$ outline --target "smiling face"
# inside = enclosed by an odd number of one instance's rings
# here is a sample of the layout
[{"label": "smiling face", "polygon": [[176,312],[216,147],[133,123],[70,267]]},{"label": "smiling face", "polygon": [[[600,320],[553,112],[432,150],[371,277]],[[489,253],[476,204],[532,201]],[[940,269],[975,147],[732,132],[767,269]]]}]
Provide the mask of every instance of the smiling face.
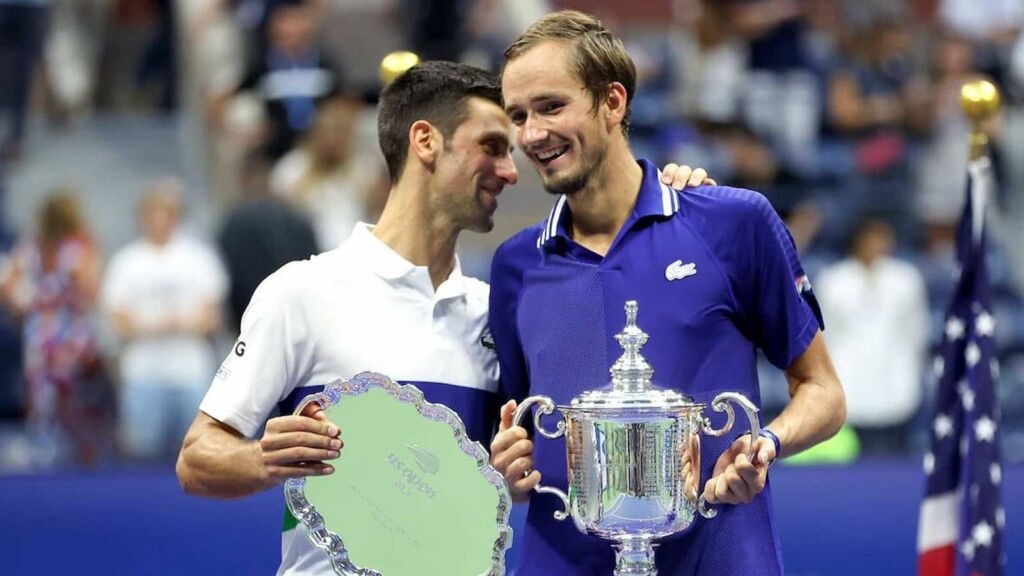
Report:
[{"label": "smiling face", "polygon": [[436,160],[432,200],[434,212],[447,218],[459,229],[488,233],[494,226],[493,217],[497,207],[497,198],[504,186],[517,182],[517,172],[511,156],[512,124],[502,108],[490,101],[479,97],[471,97],[466,102],[466,116],[450,136],[444,139],[444,145]]},{"label": "smiling face", "polygon": [[502,75],[502,88],[506,111],[516,129],[517,142],[541,175],[546,189],[551,193],[571,195],[586,187],[605,159],[612,131],[601,119],[605,106],[602,101],[596,107],[593,98],[571,68],[572,44],[562,41],[544,41],[532,47],[508,62]]}]

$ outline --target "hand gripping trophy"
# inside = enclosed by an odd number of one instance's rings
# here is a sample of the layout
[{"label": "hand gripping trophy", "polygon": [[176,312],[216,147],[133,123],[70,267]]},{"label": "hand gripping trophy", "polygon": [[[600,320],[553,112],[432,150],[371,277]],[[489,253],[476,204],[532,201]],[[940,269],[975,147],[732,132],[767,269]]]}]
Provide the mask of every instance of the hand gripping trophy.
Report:
[{"label": "hand gripping trophy", "polygon": [[543,415],[552,414],[556,407],[548,396],[531,396],[522,402],[513,415],[513,424],[518,426],[532,405],[538,405],[533,420],[540,435],[553,439],[565,435],[569,485],[567,494],[556,488],[536,485],[536,492],[556,495],[565,503],[565,510],[554,513],[557,520],[571,516],[579,531],[611,541],[616,551],[615,576],[655,576],[654,547],[659,539],[681,532],[691,524],[696,512],[709,519],[717,515],[698,495],[700,468],[700,433],[718,437],[731,431],[736,416],[729,400],[743,408],[750,422],[752,439],[758,437],[760,430],[756,407],[742,394],[727,391],[716,396],[710,405],[716,412],[726,411],[727,421],[721,429],[714,429],[703,411],[706,406],[677,391],[660,389],[652,385],[653,369],[639,352],[649,337],[636,325],[638,303],[629,300],[626,305],[626,327],[615,337],[625,351],[611,368],[612,386],[581,393],[566,406],[557,406],[564,416],[553,433],[544,429],[539,421]]}]

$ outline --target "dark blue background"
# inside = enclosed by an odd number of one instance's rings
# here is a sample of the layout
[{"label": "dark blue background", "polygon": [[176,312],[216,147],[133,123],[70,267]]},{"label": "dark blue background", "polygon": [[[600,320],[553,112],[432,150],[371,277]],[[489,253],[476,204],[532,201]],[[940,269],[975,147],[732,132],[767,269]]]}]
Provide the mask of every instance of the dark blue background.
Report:
[{"label": "dark blue background", "polygon": [[[274,490],[237,501],[215,501],[186,496],[181,493],[171,468],[159,469],[128,469],[88,473],[0,477],[0,575],[80,574],[85,575],[247,575],[274,574],[278,562],[283,500],[280,491]],[[839,467],[776,467],[772,473],[773,488],[788,576],[909,575],[916,571],[916,525],[923,480],[919,466],[902,463],[881,463]],[[1004,549],[1010,554],[1006,576],[1024,573],[1024,467],[1004,470],[1004,500],[1007,518]]]}]

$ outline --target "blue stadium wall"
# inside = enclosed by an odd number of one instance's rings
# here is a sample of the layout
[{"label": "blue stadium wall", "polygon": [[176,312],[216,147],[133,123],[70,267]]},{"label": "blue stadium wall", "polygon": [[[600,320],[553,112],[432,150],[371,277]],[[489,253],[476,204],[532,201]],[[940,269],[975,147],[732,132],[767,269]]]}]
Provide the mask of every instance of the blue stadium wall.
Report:
[{"label": "blue stadium wall", "polygon": [[[278,489],[237,501],[212,501],[182,495],[171,470],[149,469],[54,475],[0,477],[0,576],[68,574],[116,576],[181,575],[273,575],[279,558],[279,538],[283,501]],[[833,468],[778,467],[773,472],[773,488],[788,576],[914,575],[917,512],[923,483],[919,466],[879,463]],[[1012,467],[1004,471],[1004,498],[1007,520],[1004,548],[1010,553],[1006,576],[1024,574],[1024,467]]]}]

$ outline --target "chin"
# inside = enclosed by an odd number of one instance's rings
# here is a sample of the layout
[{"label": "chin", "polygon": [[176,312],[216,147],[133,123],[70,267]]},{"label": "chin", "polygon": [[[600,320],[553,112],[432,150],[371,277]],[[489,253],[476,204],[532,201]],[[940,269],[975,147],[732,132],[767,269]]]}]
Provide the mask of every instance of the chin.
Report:
[{"label": "chin", "polygon": [[481,218],[465,227],[465,230],[480,233],[487,233],[493,230],[494,226],[494,221],[493,214],[489,214],[485,216],[481,215]]},{"label": "chin", "polygon": [[494,227],[493,219],[483,223],[479,223],[469,228],[470,231],[478,233],[488,233],[492,231]]},{"label": "chin", "polygon": [[554,195],[572,195],[586,187],[589,184],[590,172],[582,171],[574,174],[570,174],[560,177],[545,178],[544,182],[544,186],[547,191]]}]

